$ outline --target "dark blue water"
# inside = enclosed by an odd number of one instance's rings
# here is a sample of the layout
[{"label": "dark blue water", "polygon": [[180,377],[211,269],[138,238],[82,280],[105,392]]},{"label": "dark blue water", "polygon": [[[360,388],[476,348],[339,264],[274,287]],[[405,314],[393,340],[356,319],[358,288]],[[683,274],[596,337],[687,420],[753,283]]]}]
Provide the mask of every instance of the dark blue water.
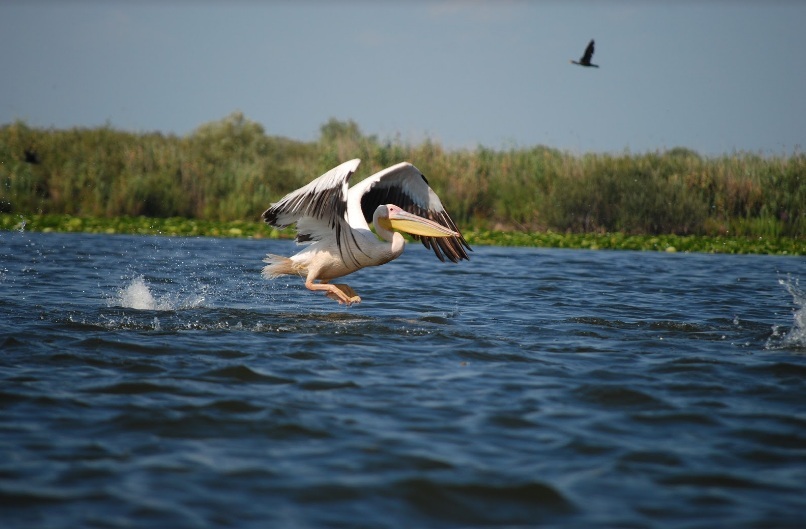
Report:
[{"label": "dark blue water", "polygon": [[301,279],[262,280],[260,273],[264,253],[291,254],[291,242],[0,232],[0,517],[4,528],[151,527],[548,527],[803,527],[806,513],[806,300],[800,281],[806,274],[804,258],[524,249],[477,247],[469,263],[441,264],[423,248],[412,244],[400,260],[347,278],[365,301],[350,309],[304,289]]}]

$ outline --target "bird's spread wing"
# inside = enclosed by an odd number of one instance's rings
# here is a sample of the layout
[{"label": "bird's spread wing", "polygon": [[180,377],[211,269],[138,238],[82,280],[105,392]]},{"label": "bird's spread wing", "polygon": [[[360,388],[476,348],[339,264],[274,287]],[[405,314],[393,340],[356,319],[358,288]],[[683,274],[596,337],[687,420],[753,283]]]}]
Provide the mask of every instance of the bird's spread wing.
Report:
[{"label": "bird's spread wing", "polygon": [[265,222],[277,228],[283,228],[297,223],[297,235],[296,239],[298,243],[309,243],[333,235],[341,248],[341,238],[347,230],[346,216],[348,180],[358,167],[360,160],[354,159],[340,165],[314,180],[305,186],[287,195],[264,212],[261,216]]},{"label": "bird's spread wing", "polygon": [[585,63],[589,63],[593,57],[595,47],[594,40],[591,40],[586,49],[583,56],[579,62]]},{"label": "bird's spread wing", "polygon": [[371,223],[376,207],[386,204],[393,204],[409,212],[436,222],[458,233],[458,236],[446,237],[429,237],[411,235],[416,239],[420,239],[424,246],[433,250],[436,256],[443,262],[446,257],[453,262],[469,258],[465,249],[471,249],[444,208],[438,196],[429,186],[423,174],[410,163],[404,162],[383,170],[369,177],[350,189],[349,201],[360,201],[360,209],[367,223]]}]

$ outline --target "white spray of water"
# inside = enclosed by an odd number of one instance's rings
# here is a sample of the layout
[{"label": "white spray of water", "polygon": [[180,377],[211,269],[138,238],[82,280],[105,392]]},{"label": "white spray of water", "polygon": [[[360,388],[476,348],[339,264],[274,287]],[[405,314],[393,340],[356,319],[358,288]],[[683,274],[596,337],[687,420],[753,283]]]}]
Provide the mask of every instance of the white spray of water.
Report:
[{"label": "white spray of water", "polygon": [[156,297],[142,275],[138,276],[123,288],[119,289],[116,296],[110,299],[110,305],[141,310],[158,310],[165,311],[199,307],[205,303],[204,287],[201,293],[195,294],[189,297],[167,294]]},{"label": "white spray of water", "polygon": [[120,289],[115,300],[119,306],[141,310],[165,310],[170,308],[168,307],[162,308],[151,292],[143,277],[139,276],[131,281],[126,287]]},{"label": "white spray of water", "polygon": [[[787,278],[786,280],[779,279],[779,283],[792,295],[793,301],[798,308],[793,312],[793,327],[781,338],[777,326],[773,330],[773,338],[777,340],[773,348],[783,347],[806,348],[806,293],[800,287],[798,279]],[[773,345],[768,342],[768,346]]]}]

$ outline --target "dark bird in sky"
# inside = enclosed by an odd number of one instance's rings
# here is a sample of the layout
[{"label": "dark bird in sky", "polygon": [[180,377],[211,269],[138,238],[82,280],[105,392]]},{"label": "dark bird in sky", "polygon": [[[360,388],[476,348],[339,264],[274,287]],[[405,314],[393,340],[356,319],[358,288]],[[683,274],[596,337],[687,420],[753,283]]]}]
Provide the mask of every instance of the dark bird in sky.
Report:
[{"label": "dark bird in sky", "polygon": [[594,67],[598,68],[599,66],[590,62],[594,53],[594,40],[592,39],[588,45],[582,57],[577,61],[571,60],[571,63],[587,67]]}]

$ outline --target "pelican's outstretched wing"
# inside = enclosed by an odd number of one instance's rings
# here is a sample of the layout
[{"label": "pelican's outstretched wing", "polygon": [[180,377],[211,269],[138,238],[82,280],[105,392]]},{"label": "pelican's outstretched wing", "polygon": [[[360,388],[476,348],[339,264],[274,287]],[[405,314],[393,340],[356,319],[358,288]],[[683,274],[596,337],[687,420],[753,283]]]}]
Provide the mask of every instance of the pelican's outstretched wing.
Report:
[{"label": "pelican's outstretched wing", "polygon": [[300,189],[288,194],[264,212],[261,216],[266,223],[278,228],[284,228],[297,223],[297,242],[302,243],[310,242],[331,234],[341,226],[346,220],[348,181],[359,165],[360,160],[354,159],[337,166]]},{"label": "pelican's outstretched wing", "polygon": [[442,261],[446,258],[453,262],[469,258],[465,249],[472,250],[444,208],[438,196],[429,186],[424,176],[418,169],[408,162],[403,162],[376,173],[349,189],[348,202],[350,222],[354,223],[352,216],[360,213],[367,223],[371,223],[376,207],[386,204],[393,204],[409,212],[436,222],[458,233],[456,237],[430,237],[411,235],[416,239],[420,239],[424,246],[433,250],[436,256]]},{"label": "pelican's outstretched wing", "polygon": [[262,217],[265,222],[273,226],[281,228],[289,226],[304,217],[311,217],[332,222],[337,218],[345,218],[348,180],[358,167],[360,160],[355,159],[344,163],[332,169],[303,187],[288,194],[264,212]]}]

